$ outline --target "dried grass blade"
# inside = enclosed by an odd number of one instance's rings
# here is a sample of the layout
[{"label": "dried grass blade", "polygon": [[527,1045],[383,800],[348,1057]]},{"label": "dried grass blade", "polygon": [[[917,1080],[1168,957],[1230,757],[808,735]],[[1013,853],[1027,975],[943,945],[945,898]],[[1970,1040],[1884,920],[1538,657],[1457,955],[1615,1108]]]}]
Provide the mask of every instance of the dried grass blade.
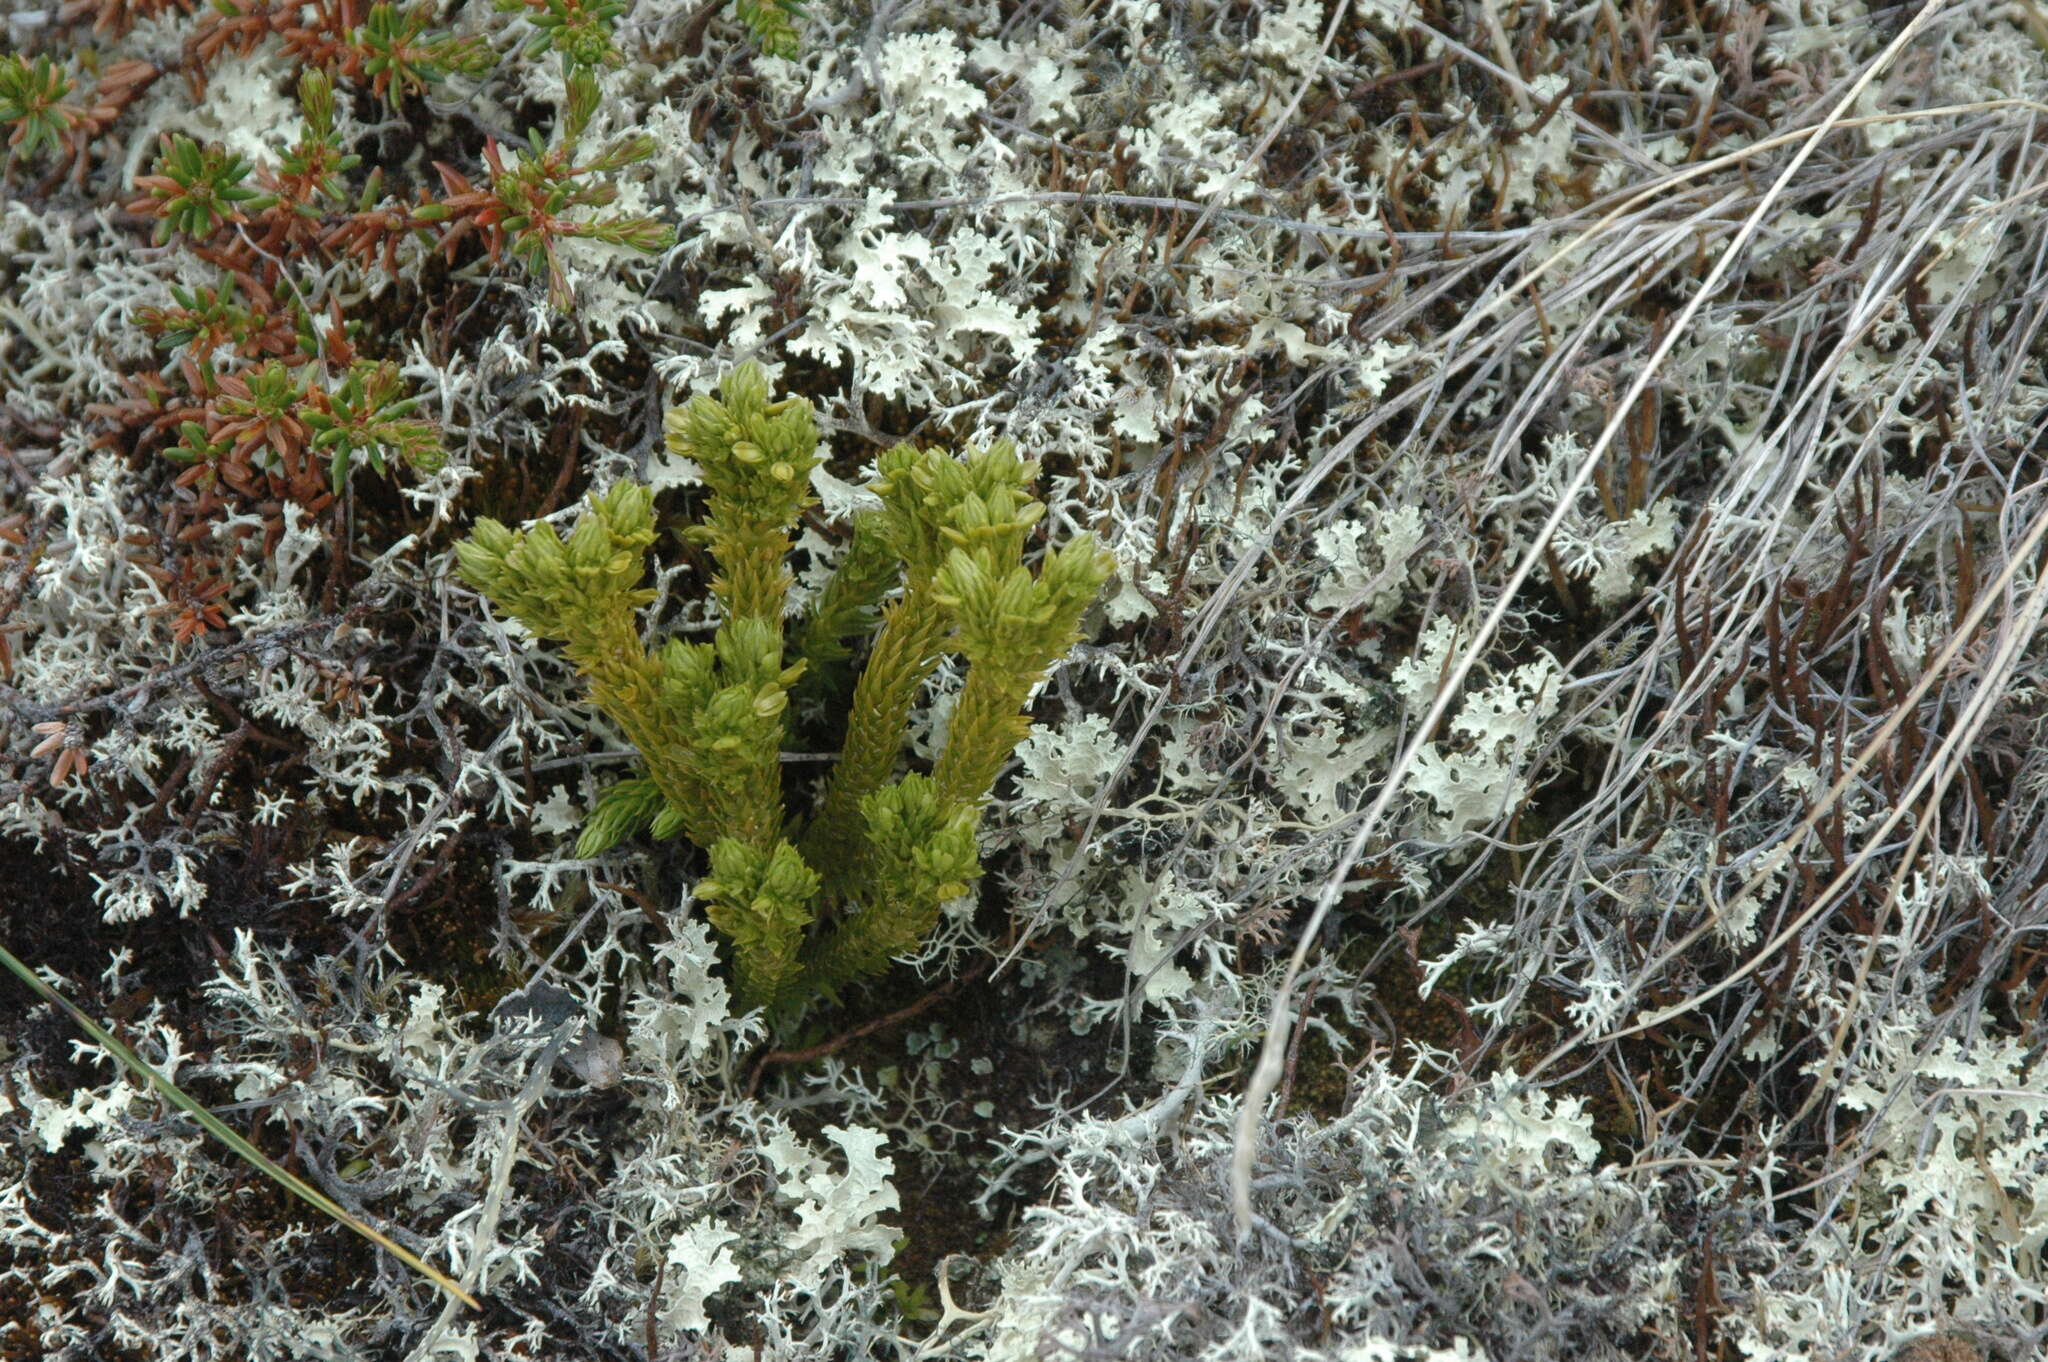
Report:
[{"label": "dried grass blade", "polygon": [[281,1167],[157,1071],[135,1051],[54,990],[6,948],[0,946],[0,961],[44,1000],[66,1012],[76,1024],[132,1072],[147,1080],[163,1097],[195,1119],[204,1128],[244,1160],[308,1204],[390,1253],[453,1297],[473,1308],[480,1308],[478,1300],[452,1280],[385,1235],[355,1217],[311,1185]]}]

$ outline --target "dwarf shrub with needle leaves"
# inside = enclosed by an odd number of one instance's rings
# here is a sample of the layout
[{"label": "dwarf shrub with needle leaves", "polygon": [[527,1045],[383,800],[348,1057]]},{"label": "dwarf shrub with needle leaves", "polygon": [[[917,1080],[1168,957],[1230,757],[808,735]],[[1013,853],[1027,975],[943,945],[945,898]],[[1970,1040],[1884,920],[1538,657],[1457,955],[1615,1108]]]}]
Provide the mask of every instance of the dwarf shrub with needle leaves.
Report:
[{"label": "dwarf shrub with needle leaves", "polygon": [[[637,616],[654,520],[650,491],[624,482],[595,497],[566,542],[544,523],[518,532],[486,519],[457,550],[462,576],[539,637],[561,642],[600,706],[638,747],[645,772],[611,786],[589,814],[577,851],[589,857],[644,829],[662,837],[682,833],[710,853],[711,875],[697,887],[713,925],[732,940],[738,990],[748,1002],[778,1007],[833,993],[919,946],[946,901],[965,893],[981,873],[975,839],[980,809],[1001,767],[1030,728],[1023,701],[1077,637],[1080,617],[1106,580],[1113,560],[1087,536],[1048,554],[1035,574],[1023,563],[1026,539],[1045,508],[1029,494],[1038,469],[1005,442],[958,457],[902,445],[881,456],[871,488],[883,505],[856,517],[846,557],[791,638],[783,631],[793,529],[807,505],[819,441],[810,407],[797,399],[770,401],[765,376],[751,364],[729,376],[718,399],[701,397],[668,415],[669,448],[699,464],[710,495],[706,521],[689,532],[708,547],[718,567],[710,588],[725,615],[711,643],[644,643]],[[800,825],[785,814],[781,758],[793,698],[846,699],[844,748],[812,816]],[[930,774],[897,774],[916,693],[949,650],[969,663],[945,746]],[[863,668],[845,696],[851,641],[873,629]]]}]

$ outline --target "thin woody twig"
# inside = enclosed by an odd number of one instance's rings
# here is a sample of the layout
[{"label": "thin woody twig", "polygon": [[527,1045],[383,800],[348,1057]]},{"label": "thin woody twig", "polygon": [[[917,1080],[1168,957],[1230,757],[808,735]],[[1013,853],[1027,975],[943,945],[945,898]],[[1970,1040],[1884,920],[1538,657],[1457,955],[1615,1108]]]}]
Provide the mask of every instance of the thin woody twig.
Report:
[{"label": "thin woody twig", "polygon": [[770,1050],[760,1055],[756,1060],[745,1091],[748,1098],[753,1096],[767,1067],[774,1065],[805,1063],[833,1054],[857,1040],[913,1019],[977,979],[987,970],[989,962],[983,959],[966,972],[901,1009],[853,1028],[825,1042],[793,1050]]}]

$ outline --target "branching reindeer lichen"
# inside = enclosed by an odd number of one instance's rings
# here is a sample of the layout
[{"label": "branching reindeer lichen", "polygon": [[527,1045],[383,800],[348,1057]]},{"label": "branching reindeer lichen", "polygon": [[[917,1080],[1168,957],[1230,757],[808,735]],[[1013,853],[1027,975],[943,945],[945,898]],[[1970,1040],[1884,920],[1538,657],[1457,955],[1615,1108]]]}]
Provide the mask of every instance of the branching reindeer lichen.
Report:
[{"label": "branching reindeer lichen", "polygon": [[[981,873],[975,838],[980,809],[1005,761],[1030,728],[1025,699],[1077,637],[1081,615],[1107,579],[1113,560],[1088,536],[1049,552],[1035,575],[1024,563],[1025,541],[1045,508],[1029,494],[1038,467],[1004,443],[956,457],[903,444],[882,455],[871,488],[883,505],[857,517],[848,554],[790,639],[783,632],[793,534],[820,456],[812,409],[797,398],[771,401],[762,370],[749,364],[727,378],[719,399],[700,397],[668,415],[669,448],[699,464],[711,495],[705,522],[689,532],[708,547],[718,567],[710,588],[724,615],[712,643],[643,643],[637,612],[654,594],[639,586],[655,535],[651,492],[624,482],[595,497],[566,542],[545,524],[518,531],[484,519],[458,551],[462,576],[539,637],[559,641],[586,679],[592,699],[638,747],[645,773],[612,786],[588,815],[577,854],[592,857],[642,829],[664,838],[680,831],[709,852],[711,875],[697,886],[712,924],[732,940],[739,993],[750,1002],[776,1007],[834,993],[920,944],[946,901],[965,894]],[[800,825],[785,812],[781,757],[794,693],[829,701],[843,692],[850,646],[900,579],[901,593],[882,607],[865,663],[849,694],[843,750],[812,817]],[[930,774],[895,774],[917,692],[949,650],[964,655],[969,668],[943,751]]]}]

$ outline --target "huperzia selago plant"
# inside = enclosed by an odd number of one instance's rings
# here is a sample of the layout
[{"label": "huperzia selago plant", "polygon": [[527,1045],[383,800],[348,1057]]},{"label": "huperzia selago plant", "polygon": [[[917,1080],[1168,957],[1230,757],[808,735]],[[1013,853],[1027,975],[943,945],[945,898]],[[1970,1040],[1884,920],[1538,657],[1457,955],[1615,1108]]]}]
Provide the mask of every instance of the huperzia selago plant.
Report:
[{"label": "huperzia selago plant", "polygon": [[[683,835],[708,851],[711,873],[696,889],[712,924],[731,940],[736,987],[746,1002],[780,1008],[831,995],[920,946],[946,902],[965,894],[981,874],[975,832],[996,775],[1029,729],[1026,698],[1077,638],[1081,616],[1108,576],[1113,560],[1088,536],[1046,553],[1035,575],[1024,563],[1026,541],[1045,508],[1030,495],[1037,468],[1006,443],[958,456],[900,445],[881,456],[871,488],[882,505],[856,515],[844,560],[792,631],[784,632],[792,536],[820,456],[812,411],[799,399],[772,401],[761,369],[749,364],[728,377],[717,400],[703,396],[668,414],[668,447],[699,465],[710,494],[705,521],[689,533],[708,547],[718,569],[710,587],[723,616],[711,643],[644,643],[638,612],[655,594],[641,585],[656,527],[649,490],[626,482],[592,498],[566,542],[546,523],[518,531],[485,519],[457,550],[462,577],[538,637],[559,642],[586,679],[591,697],[637,747],[643,771],[607,789],[589,814],[576,851],[594,857],[632,834]],[[844,746],[807,821],[785,812],[782,755],[796,698],[844,705]],[[948,652],[964,655],[968,667],[942,750],[929,773],[897,773],[918,691]],[[843,695],[854,640],[873,630],[863,668]]]}]

